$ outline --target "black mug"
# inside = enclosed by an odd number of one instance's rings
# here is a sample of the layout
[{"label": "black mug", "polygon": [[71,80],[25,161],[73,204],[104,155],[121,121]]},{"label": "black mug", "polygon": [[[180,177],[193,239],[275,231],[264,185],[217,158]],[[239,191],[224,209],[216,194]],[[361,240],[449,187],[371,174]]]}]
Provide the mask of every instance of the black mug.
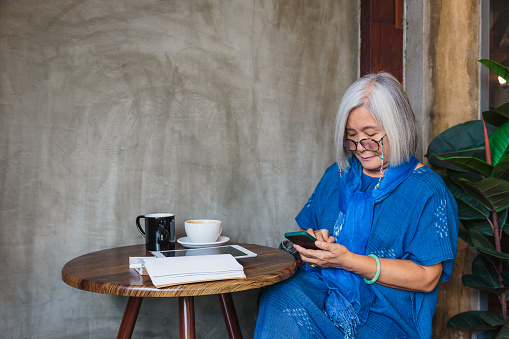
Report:
[{"label": "black mug", "polygon": [[[159,213],[155,214],[140,215],[136,219],[136,224],[139,231],[146,239],[146,251],[158,251],[173,250],[175,247],[175,215],[170,213]],[[141,217],[145,219],[145,231],[141,228],[140,221]]]}]

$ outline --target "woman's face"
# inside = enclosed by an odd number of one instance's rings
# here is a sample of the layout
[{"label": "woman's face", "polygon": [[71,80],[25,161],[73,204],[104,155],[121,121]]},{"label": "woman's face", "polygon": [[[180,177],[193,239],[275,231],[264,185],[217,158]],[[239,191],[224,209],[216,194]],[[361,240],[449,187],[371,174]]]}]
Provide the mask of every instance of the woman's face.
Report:
[{"label": "woman's face", "polygon": [[[383,136],[383,172],[389,164],[389,154],[390,150],[388,137],[383,135],[386,134],[384,130],[379,128],[375,120],[365,106],[359,106],[351,111],[346,122],[345,138],[358,142],[363,139],[370,138],[379,141]],[[359,142],[357,145],[357,149],[353,153],[357,159],[361,162],[363,169],[363,173],[369,176],[376,177],[380,175],[380,171],[382,160],[382,141],[379,144],[378,150],[372,151],[365,149]]]}]

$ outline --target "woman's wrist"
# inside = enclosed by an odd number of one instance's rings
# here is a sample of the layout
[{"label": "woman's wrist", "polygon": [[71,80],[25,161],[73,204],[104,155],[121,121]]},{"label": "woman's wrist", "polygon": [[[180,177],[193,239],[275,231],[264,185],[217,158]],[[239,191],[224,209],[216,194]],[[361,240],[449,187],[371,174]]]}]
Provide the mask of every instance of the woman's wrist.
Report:
[{"label": "woman's wrist", "polygon": [[364,278],[370,280],[376,275],[377,271],[377,262],[371,257],[367,255],[359,255],[352,252],[348,252],[344,257],[343,265],[338,266],[338,267],[357,274]]},{"label": "woman's wrist", "polygon": [[337,268],[343,269],[348,271],[355,272],[358,264],[358,260],[360,256],[354,253],[347,250],[345,254],[341,256],[337,266]]},{"label": "woman's wrist", "polygon": [[374,283],[378,280],[381,270],[381,264],[379,259],[378,256],[377,256],[373,254],[369,254],[368,256],[374,259],[376,263],[376,272],[373,278],[372,279],[368,279],[364,278],[364,281],[369,285]]}]

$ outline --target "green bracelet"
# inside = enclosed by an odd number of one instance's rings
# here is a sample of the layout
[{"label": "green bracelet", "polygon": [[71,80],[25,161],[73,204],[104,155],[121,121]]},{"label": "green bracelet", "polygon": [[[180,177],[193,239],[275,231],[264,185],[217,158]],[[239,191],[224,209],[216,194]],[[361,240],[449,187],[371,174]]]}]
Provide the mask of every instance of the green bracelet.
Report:
[{"label": "green bracelet", "polygon": [[381,268],[380,260],[379,259],[376,255],[372,254],[370,254],[367,256],[374,258],[376,262],[377,266],[377,268],[375,276],[370,280],[368,280],[364,278],[364,281],[369,285],[375,283],[378,279],[380,274]]}]

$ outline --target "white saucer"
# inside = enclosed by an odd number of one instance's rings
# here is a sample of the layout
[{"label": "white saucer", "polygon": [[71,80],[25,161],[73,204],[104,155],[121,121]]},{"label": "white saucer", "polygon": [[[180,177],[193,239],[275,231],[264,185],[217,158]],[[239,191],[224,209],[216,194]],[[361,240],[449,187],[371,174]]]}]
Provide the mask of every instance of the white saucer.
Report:
[{"label": "white saucer", "polygon": [[225,243],[229,241],[230,239],[229,237],[223,236],[218,236],[220,237],[216,240],[218,241],[207,243],[197,243],[191,242],[189,238],[187,237],[182,237],[178,239],[177,238],[177,242],[185,247],[189,248],[193,248],[208,247],[220,245]]}]

